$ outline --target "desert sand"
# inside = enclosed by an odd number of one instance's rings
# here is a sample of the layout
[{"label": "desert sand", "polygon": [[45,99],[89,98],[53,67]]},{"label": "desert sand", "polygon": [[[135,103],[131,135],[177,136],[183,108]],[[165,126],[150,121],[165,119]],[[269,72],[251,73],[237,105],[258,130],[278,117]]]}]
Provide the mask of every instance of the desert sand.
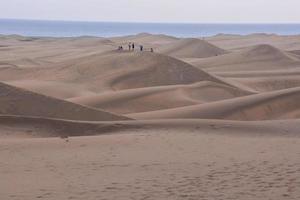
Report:
[{"label": "desert sand", "polygon": [[[221,34],[206,38],[178,38],[171,36],[142,33],[137,35],[108,38],[93,37],[61,38],[26,37],[16,35],[0,36],[0,199],[8,200],[57,199],[196,199],[219,200],[228,199],[276,199],[300,199],[300,36],[286,36],[262,34],[255,34],[242,36]],[[128,42],[144,45],[145,51],[128,51]],[[125,50],[116,50],[122,44]]]}]

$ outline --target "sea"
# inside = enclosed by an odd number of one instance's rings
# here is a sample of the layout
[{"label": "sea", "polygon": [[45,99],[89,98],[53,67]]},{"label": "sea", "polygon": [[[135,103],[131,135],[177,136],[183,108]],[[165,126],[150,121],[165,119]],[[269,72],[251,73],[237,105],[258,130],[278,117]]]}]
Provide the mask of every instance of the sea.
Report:
[{"label": "sea", "polygon": [[256,33],[261,33],[285,35],[296,35],[300,34],[300,24],[208,24],[200,23],[202,24],[176,23],[137,23],[115,22],[97,22],[63,21],[30,20],[6,19],[0,19],[0,34],[5,35],[11,35],[13,34],[27,36],[52,37],[64,37],[87,36],[112,37],[118,36],[131,35],[141,33],[164,34],[179,37],[205,37],[220,34],[235,34],[244,35]]}]

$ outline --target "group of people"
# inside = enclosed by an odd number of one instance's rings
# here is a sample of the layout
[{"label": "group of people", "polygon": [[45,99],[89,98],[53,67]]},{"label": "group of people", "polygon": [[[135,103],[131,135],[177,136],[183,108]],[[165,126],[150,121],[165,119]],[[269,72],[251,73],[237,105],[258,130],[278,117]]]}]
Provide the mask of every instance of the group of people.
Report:
[{"label": "group of people", "polygon": [[[128,50],[130,51],[134,51],[135,49],[135,43],[131,43],[131,41],[128,45]],[[144,46],[143,45],[139,45],[139,48],[141,52],[144,51]],[[119,46],[118,49],[119,50],[124,50],[123,46]],[[150,48],[150,52],[154,52],[153,48]]]}]

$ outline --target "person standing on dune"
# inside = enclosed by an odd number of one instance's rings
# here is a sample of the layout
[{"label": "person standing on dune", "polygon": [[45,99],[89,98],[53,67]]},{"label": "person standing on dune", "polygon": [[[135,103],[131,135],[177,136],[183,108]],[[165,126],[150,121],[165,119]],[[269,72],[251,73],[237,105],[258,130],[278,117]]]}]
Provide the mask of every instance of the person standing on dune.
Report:
[{"label": "person standing on dune", "polygon": [[131,51],[131,41],[128,46],[129,47],[129,51]]},{"label": "person standing on dune", "polygon": [[135,45],[136,44],[132,43],[132,49],[134,52]]}]

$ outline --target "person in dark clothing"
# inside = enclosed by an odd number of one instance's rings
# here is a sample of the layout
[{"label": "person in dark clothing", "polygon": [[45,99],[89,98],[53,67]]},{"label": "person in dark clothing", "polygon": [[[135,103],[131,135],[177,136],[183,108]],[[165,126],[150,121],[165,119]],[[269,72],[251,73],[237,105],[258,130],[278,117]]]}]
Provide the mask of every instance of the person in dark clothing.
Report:
[{"label": "person in dark clothing", "polygon": [[132,48],[133,52],[135,48],[135,44],[133,43],[132,43]]},{"label": "person in dark clothing", "polygon": [[150,50],[153,54],[154,51],[152,47]]},{"label": "person in dark clothing", "polygon": [[140,51],[143,51],[143,45],[140,45]]}]

